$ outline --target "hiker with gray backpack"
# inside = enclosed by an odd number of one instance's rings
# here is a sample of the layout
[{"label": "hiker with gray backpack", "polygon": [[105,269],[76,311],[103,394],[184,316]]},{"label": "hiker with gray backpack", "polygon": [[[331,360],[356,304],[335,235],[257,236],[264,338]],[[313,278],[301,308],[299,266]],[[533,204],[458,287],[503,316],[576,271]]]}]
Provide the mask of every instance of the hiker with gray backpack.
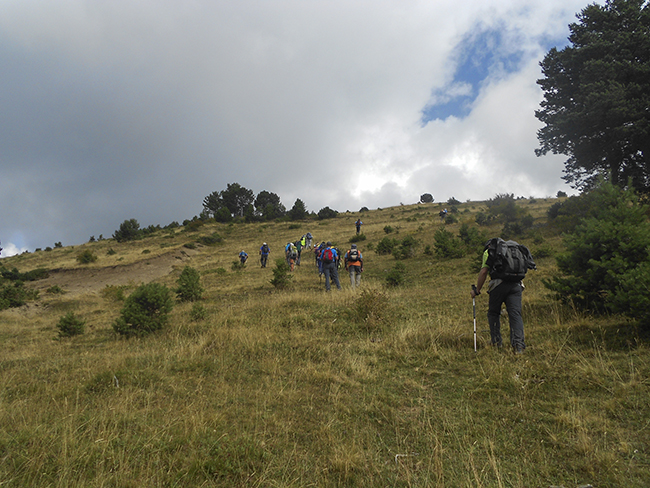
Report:
[{"label": "hiker with gray backpack", "polygon": [[525,348],[524,331],[524,325],[522,315],[522,293],[524,286],[522,281],[529,269],[536,269],[536,265],[530,252],[527,247],[514,241],[505,241],[500,238],[493,238],[486,243],[483,255],[482,266],[478,274],[476,285],[472,285],[471,295],[473,299],[480,294],[489,274],[490,280],[487,286],[489,301],[487,317],[489,325],[492,345],[496,347],[502,347],[502,341],[500,325],[501,306],[505,303],[509,318],[510,334],[510,343],[515,354],[522,354]]},{"label": "hiker with gray backpack", "polygon": [[363,258],[361,253],[358,249],[356,244],[352,244],[350,249],[346,252],[344,260],[345,268],[349,273],[352,289],[359,286],[361,282],[361,274],[363,270]]}]

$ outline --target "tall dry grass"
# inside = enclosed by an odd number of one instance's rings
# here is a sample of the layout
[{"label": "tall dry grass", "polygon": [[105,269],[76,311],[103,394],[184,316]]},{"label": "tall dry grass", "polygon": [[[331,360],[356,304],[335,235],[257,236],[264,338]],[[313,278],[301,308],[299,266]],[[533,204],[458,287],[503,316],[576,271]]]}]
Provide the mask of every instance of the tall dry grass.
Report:
[{"label": "tall dry grass", "polygon": [[[327,222],[306,222],[297,230],[288,223],[226,225],[210,224],[195,233],[162,234],[127,245],[104,241],[67,248],[2,260],[23,271],[47,265],[52,268],[81,267],[74,259],[77,250],[90,247],[100,258],[95,267],[132,263],[182,247],[216,231],[225,238],[222,245],[202,248],[160,280],[172,288],[183,266],[188,263],[203,274],[205,318],[193,320],[191,303],[177,303],[167,330],[145,338],[122,339],[110,327],[122,307],[115,290],[79,295],[42,293],[39,301],[21,309],[0,312],[0,479],[3,486],[244,486],[285,487],[324,486],[571,487],[580,485],[642,487],[650,480],[648,382],[650,370],[647,338],[620,317],[590,317],[550,300],[540,280],[554,272],[553,258],[538,259],[539,271],[529,273],[523,302],[528,349],[523,357],[490,348],[486,318],[487,297],[477,299],[478,352],[474,353],[472,303],[468,291],[475,278],[468,258],[444,261],[421,253],[440,225],[435,204],[376,210],[362,215],[367,240],[358,243],[367,261],[361,290],[351,291],[346,273],[340,273],[344,291],[326,293],[310,258],[304,257],[288,290],[278,291],[269,283],[272,268],[260,269],[255,259],[262,240],[271,243],[273,259],[287,242],[310,230],[317,239],[345,244],[354,233],[355,212]],[[390,224],[400,236],[413,235],[421,242],[415,257],[406,260],[406,284],[396,288],[384,287],[384,277],[395,261],[367,249],[386,235],[383,228]],[[59,340],[55,322],[69,310],[88,322],[85,335]],[[544,211],[553,201],[527,204],[535,216],[544,245],[559,250],[559,239],[545,224]],[[471,222],[481,203],[460,204],[461,223],[446,227],[455,232],[463,221]],[[252,256],[245,270],[236,272],[230,269],[242,247]],[[138,282],[127,280],[123,292],[128,294]]]}]

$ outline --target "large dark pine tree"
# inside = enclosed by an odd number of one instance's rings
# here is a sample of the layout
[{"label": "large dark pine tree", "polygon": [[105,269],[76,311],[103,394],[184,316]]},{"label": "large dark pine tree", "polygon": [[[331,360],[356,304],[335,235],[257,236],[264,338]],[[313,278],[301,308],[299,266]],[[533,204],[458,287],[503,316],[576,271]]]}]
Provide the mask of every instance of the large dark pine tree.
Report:
[{"label": "large dark pine tree", "polygon": [[610,178],[615,185],[626,186],[630,180],[635,188],[644,192],[650,191],[650,8],[647,0],[608,0],[604,5],[589,4],[577,17],[579,22],[570,24],[569,45],[561,50],[552,47],[541,63],[543,78],[537,81],[544,93],[544,99],[535,115],[545,125],[538,133],[540,148],[535,151],[538,156],[550,153],[568,155],[563,178],[575,188],[585,190],[591,189],[600,175]]}]

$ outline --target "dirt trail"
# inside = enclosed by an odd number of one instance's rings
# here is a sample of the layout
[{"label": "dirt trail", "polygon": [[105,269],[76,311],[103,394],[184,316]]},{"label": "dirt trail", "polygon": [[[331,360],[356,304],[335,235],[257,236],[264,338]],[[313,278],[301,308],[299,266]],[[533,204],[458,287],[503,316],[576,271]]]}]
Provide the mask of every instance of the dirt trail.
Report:
[{"label": "dirt trail", "polygon": [[33,282],[32,287],[40,291],[44,291],[53,286],[57,285],[70,295],[75,295],[98,292],[108,285],[120,286],[130,283],[147,283],[171,273],[174,266],[188,260],[200,251],[187,249],[181,249],[129,264],[110,266],[102,268],[82,268],[50,270],[48,278]]}]

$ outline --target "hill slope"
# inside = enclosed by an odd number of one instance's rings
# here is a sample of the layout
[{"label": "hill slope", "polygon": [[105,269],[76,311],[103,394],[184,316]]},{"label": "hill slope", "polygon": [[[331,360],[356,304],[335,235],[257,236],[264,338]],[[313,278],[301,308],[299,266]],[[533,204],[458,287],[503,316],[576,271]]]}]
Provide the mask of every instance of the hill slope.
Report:
[{"label": "hill slope", "polygon": [[[647,345],[621,317],[588,317],[550,300],[540,280],[554,271],[553,253],[560,248],[560,238],[545,222],[549,201],[520,201],[516,203],[534,217],[534,227],[518,239],[532,248],[539,270],[528,275],[523,307],[528,349],[523,357],[489,348],[485,296],[477,298],[478,352],[473,351],[473,315],[469,289],[475,278],[475,251],[459,259],[445,259],[423,252],[442,228],[457,236],[462,223],[476,229],[475,216],[486,208],[480,201],[457,205],[458,224],[440,223],[437,203],[342,214],[332,220],[228,225],[209,223],[195,230],[162,231],[143,240],[120,244],[110,240],[2,259],[2,264],[24,272],[43,267],[54,270],[47,279],[29,284],[40,290],[40,298],[26,307],[0,312],[1,369],[0,476],[6,486],[522,486],[645,486],[650,476],[648,380],[650,373]],[[360,291],[351,292],[345,272],[340,277],[345,290],[326,294],[309,252],[304,255],[288,290],[276,290],[269,282],[275,262],[285,244],[310,231],[317,241],[330,240],[346,250],[355,234],[354,220],[363,219],[361,248],[366,266]],[[168,329],[145,338],[125,340],[113,334],[112,323],[119,315],[123,298],[139,283],[154,280],[172,287],[186,264],[200,271],[205,293],[200,304],[177,303]],[[384,237],[401,241],[409,235],[416,239],[415,256],[402,260],[404,285],[387,289],[384,279],[398,261],[374,251]],[[86,334],[69,339],[57,339],[56,321],[69,310],[86,320]],[[264,240],[273,250],[268,269],[257,266],[257,251]],[[252,256],[244,271],[231,268],[242,248]],[[75,256],[87,249],[99,257],[95,263],[80,266]],[[491,236],[499,234],[502,224],[476,228]],[[221,243],[210,247],[196,242],[217,235]]]}]

